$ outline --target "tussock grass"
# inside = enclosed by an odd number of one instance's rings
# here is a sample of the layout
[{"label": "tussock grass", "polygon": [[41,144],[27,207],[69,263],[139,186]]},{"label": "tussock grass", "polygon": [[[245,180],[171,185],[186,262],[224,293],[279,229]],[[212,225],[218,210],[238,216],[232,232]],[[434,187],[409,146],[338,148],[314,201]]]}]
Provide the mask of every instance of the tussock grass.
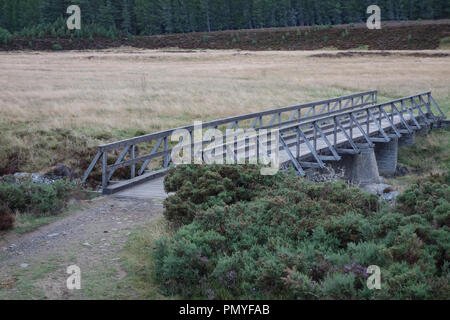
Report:
[{"label": "tussock grass", "polygon": [[95,145],[192,123],[195,120],[207,120],[264,110],[373,89],[379,89],[381,99],[388,99],[412,94],[432,88],[434,96],[448,114],[450,107],[449,73],[450,58],[385,57],[379,56],[339,58],[310,58],[311,52],[294,52],[190,51],[144,50],[123,48],[103,51],[68,52],[27,52],[1,53],[0,94],[0,174],[10,171],[44,171],[62,161],[81,173],[95,154]]},{"label": "tussock grass", "polygon": [[417,174],[438,174],[450,170],[450,127],[439,129],[440,130],[431,131],[427,136],[417,136],[414,145],[407,147],[400,148],[399,155],[399,162],[408,167],[408,169]]}]

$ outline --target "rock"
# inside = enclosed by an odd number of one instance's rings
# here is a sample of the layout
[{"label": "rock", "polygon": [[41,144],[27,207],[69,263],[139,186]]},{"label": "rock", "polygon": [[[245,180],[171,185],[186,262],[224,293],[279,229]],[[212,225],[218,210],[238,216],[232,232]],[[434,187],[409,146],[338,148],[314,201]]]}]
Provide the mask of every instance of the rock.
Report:
[{"label": "rock", "polygon": [[372,194],[374,194],[380,196],[380,201],[383,200],[387,201],[391,204],[394,204],[396,200],[399,195],[399,192],[395,191],[392,186],[385,184],[371,184],[363,186],[360,188]]},{"label": "rock", "polygon": [[57,236],[60,234],[58,233],[52,233],[54,234],[49,234],[48,237],[52,238]]},{"label": "rock", "polygon": [[390,185],[384,184],[368,184],[363,186],[360,188],[372,194],[379,195],[379,196],[385,193],[384,191],[386,190],[390,190],[392,188]]},{"label": "rock", "polygon": [[86,242],[81,245],[88,247],[92,247],[90,246],[92,245],[87,242]]},{"label": "rock", "polygon": [[394,175],[397,176],[404,176],[408,174],[409,174],[409,170],[406,167],[399,165],[397,167]]},{"label": "rock", "polygon": [[25,263],[22,263],[20,266],[23,268],[27,268],[29,265]]},{"label": "rock", "polygon": [[71,170],[66,166],[65,165],[60,163],[61,164],[57,164],[52,173],[57,176],[62,177],[70,177],[72,174]]},{"label": "rock", "polygon": [[338,168],[335,170],[331,165],[327,165],[324,169],[320,169],[306,170],[306,177],[311,181],[316,182],[320,182],[335,181],[342,180],[344,177],[344,171],[342,168]]},{"label": "rock", "polygon": [[393,192],[386,193],[381,196],[382,199],[392,203],[394,203],[399,195],[399,192],[395,191],[391,191]]},{"label": "rock", "polygon": [[38,173],[26,173],[22,172],[20,173],[16,173],[13,175],[8,177],[13,178],[10,182],[14,183],[19,184],[26,182],[30,182],[40,184],[50,184],[54,182],[55,181],[45,176]]}]

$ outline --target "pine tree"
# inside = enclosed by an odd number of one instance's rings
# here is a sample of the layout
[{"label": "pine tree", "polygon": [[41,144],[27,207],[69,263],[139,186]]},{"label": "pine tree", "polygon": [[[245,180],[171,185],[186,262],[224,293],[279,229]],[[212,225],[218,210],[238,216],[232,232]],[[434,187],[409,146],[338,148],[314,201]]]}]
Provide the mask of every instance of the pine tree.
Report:
[{"label": "pine tree", "polygon": [[131,30],[131,21],[128,3],[128,0],[123,0],[122,9],[122,25],[121,23],[122,31],[123,31],[128,34]]},{"label": "pine tree", "polygon": [[110,0],[107,0],[105,5],[101,6],[99,10],[99,14],[98,21],[100,25],[107,29],[114,28],[115,28],[115,20],[113,14],[113,10],[112,5]]}]

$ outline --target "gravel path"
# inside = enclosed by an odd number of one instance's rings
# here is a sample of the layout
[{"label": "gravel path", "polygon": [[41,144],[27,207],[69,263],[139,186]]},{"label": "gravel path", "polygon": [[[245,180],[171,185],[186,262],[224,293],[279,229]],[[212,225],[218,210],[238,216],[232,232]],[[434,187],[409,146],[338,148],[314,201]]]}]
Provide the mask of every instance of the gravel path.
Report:
[{"label": "gravel path", "polygon": [[[109,281],[123,278],[126,274],[120,267],[120,252],[132,231],[150,222],[161,215],[163,209],[162,200],[157,199],[151,200],[123,199],[102,197],[86,202],[85,208],[60,219],[53,223],[26,234],[9,234],[0,239],[0,298],[64,299],[77,298],[88,298],[93,295],[98,288],[108,288],[114,283],[102,283],[94,284],[101,279],[95,275],[96,270],[104,273],[113,271],[113,277],[105,280]],[[77,264],[87,276],[91,275],[92,289],[88,292],[81,293],[67,290],[65,282],[67,278],[66,269],[71,264]],[[32,282],[30,292],[23,292],[27,288],[25,281]],[[107,299],[110,293],[105,293]]]}]

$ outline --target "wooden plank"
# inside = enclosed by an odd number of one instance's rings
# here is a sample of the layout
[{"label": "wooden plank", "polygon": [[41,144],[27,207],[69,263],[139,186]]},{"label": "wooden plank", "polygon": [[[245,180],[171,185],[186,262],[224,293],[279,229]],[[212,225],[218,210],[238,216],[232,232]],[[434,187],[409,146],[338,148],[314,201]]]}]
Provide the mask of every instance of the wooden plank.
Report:
[{"label": "wooden plank", "polygon": [[131,187],[136,186],[157,178],[162,177],[167,173],[168,169],[163,169],[161,170],[160,170],[138,176],[132,179],[121,181],[113,185],[107,187],[103,189],[103,194],[110,195],[121,191]]}]

